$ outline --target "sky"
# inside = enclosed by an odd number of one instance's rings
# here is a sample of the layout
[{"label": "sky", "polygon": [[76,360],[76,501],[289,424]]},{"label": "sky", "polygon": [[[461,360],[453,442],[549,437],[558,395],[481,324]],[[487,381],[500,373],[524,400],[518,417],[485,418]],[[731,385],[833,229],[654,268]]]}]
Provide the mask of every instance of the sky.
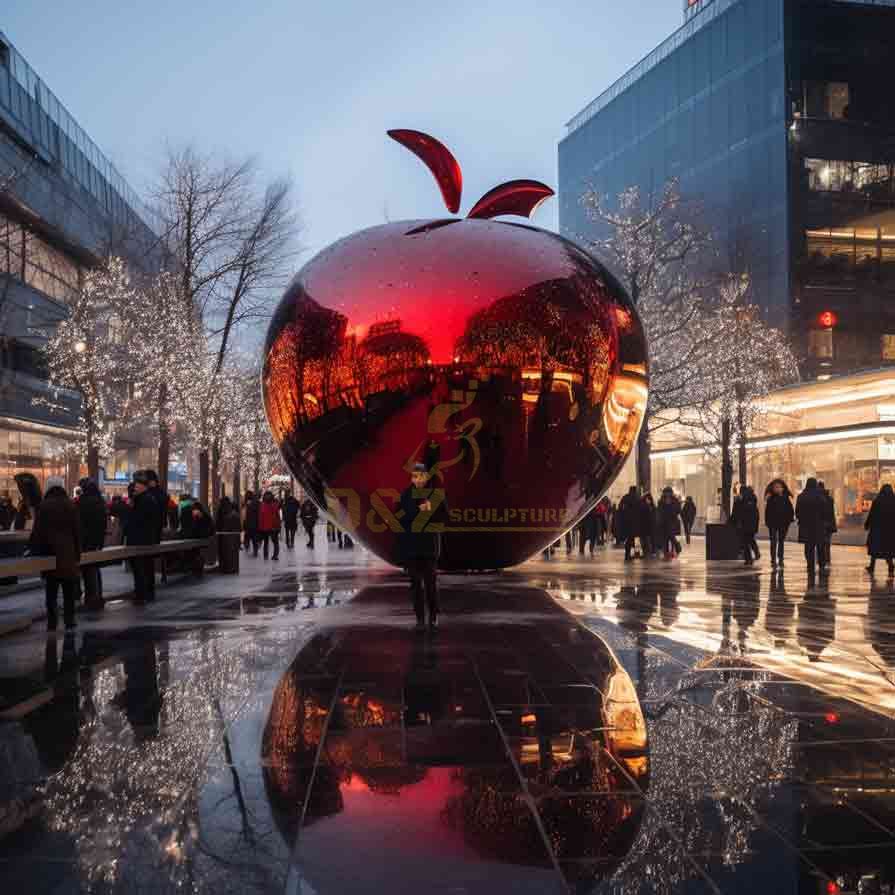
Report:
[{"label": "sky", "polygon": [[[557,145],[565,132],[564,123],[683,22],[681,0],[639,0],[635,2],[552,0],[455,0],[451,3],[390,2],[377,4],[347,0],[154,0],[150,2],[111,0],[2,0],[1,29],[137,191],[146,190],[162,165],[167,147],[187,144],[230,158],[256,157],[263,177],[292,176],[302,219],[303,262],[342,235],[387,221],[446,215],[435,181],[419,160],[384,135],[389,127],[415,128],[439,137],[456,155],[464,172],[463,215],[486,190],[508,179],[535,178],[557,188]],[[557,201],[542,204],[533,222],[550,230],[557,227]]]}]

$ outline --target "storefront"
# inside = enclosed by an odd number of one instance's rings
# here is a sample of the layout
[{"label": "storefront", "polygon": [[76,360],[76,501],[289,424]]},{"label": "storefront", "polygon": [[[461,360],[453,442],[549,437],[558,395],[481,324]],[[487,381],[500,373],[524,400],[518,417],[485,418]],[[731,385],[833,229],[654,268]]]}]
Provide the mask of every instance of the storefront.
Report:
[{"label": "storefront", "polygon": [[[60,437],[59,430],[36,426],[26,428],[16,420],[0,421],[0,496],[8,495],[14,502],[18,500],[18,491],[14,477],[21,473],[31,473],[37,478],[43,490],[49,477],[56,476],[66,479],[70,472],[66,449],[69,442],[66,438]],[[5,421],[10,427],[2,426]],[[14,428],[20,424],[23,428]]]},{"label": "storefront", "polygon": [[[870,504],[884,483],[895,484],[895,371],[879,370],[797,385],[775,392],[762,402],[760,421],[747,442],[748,483],[761,495],[767,483],[778,476],[797,494],[810,476],[822,481],[834,497],[841,542],[863,543],[863,526]],[[719,518],[720,494],[720,452],[715,445],[696,445],[691,431],[667,427],[654,442],[652,456],[652,487],[657,493],[668,484],[680,495],[693,497],[702,520],[714,521]],[[617,496],[633,483],[634,467],[630,462],[611,491]],[[732,445],[735,479],[737,483],[737,445]]]}]

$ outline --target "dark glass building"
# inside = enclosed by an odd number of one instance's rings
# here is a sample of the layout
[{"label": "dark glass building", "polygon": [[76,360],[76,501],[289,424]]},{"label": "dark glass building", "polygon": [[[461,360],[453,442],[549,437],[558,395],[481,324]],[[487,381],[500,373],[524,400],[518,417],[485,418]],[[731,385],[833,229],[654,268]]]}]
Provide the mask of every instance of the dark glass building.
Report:
[{"label": "dark glass building", "polygon": [[597,235],[579,200],[589,186],[610,197],[635,184],[647,193],[659,190],[669,177],[679,178],[682,194],[700,200],[718,242],[720,260],[729,268],[751,273],[754,299],[773,323],[786,327],[803,359],[805,375],[818,376],[895,364],[895,99],[888,85],[888,55],[895,40],[895,0],[858,3],[845,0],[698,0],[686,6],[683,26],[572,119],[559,148],[560,229],[571,238]]}]

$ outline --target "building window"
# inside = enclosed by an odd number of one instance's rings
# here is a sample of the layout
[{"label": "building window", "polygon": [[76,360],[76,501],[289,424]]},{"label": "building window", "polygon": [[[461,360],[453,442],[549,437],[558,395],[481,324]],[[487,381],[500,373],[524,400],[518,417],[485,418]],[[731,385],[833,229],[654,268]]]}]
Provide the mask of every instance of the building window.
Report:
[{"label": "building window", "polygon": [[881,337],[881,351],[883,360],[895,360],[895,334],[883,334]]},{"label": "building window", "polygon": [[809,330],[809,353],[812,358],[824,358],[829,359],[833,358],[833,329]]},{"label": "building window", "polygon": [[38,235],[25,229],[22,225],[0,215],[0,272],[10,275],[60,302],[67,302],[79,288],[80,267],[65,254],[48,243]]},{"label": "building window", "polygon": [[893,179],[893,165],[868,163],[870,162],[806,158],[804,164],[810,190],[817,191],[849,192],[862,191],[870,195],[888,196],[892,193]]},{"label": "building window", "polygon": [[806,81],[804,85],[804,91],[803,104],[808,117],[832,119],[847,119],[849,115],[849,105],[850,97],[849,84],[841,82]]}]

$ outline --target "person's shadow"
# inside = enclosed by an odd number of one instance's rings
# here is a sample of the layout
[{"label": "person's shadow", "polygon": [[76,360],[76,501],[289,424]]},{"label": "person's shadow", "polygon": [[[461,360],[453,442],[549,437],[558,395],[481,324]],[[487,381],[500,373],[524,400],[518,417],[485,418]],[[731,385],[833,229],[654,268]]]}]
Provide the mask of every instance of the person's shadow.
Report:
[{"label": "person's shadow", "polygon": [[865,637],[887,666],[895,667],[895,585],[891,582],[881,582],[874,580],[871,584],[867,615],[865,619]]},{"label": "person's shadow", "polygon": [[781,648],[791,636],[795,620],[796,603],[789,598],[785,588],[783,571],[772,572],[768,601],[766,606],[765,627],[773,639],[775,648]]},{"label": "person's shadow", "polygon": [[796,634],[798,643],[806,652],[810,661],[815,662],[819,660],[823,651],[835,638],[835,621],[836,601],[831,598],[826,578],[821,578],[815,587],[810,581],[799,610]]}]

